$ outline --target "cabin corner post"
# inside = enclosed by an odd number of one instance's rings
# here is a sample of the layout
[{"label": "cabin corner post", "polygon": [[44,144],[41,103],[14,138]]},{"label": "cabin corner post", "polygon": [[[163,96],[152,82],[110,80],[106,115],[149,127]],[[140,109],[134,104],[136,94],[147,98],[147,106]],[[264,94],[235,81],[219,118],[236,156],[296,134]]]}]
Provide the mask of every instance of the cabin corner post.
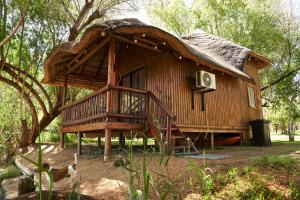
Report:
[{"label": "cabin corner post", "polygon": [[[115,56],[115,52],[116,42],[115,38],[111,37],[109,42],[108,63],[107,86],[108,85],[114,85],[115,83],[114,72]],[[111,152],[111,129],[106,128],[105,131],[105,135],[104,154],[104,161],[108,160],[110,156]],[[112,113],[112,91],[110,87],[107,92],[106,107],[106,113]],[[109,120],[109,117],[106,117],[106,121],[108,124]]]}]

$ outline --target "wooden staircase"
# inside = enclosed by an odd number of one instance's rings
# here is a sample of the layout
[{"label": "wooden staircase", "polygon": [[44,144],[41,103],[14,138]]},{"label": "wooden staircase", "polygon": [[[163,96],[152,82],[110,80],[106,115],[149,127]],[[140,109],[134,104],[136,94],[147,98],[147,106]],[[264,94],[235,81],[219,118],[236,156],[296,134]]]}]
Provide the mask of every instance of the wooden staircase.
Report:
[{"label": "wooden staircase", "polygon": [[[149,129],[150,136],[154,138],[156,142],[160,147],[161,148],[163,147],[165,151],[170,152],[190,152],[190,148],[188,140],[180,131],[179,129],[174,126],[171,129],[170,135],[168,136],[167,133],[166,129],[160,127],[159,122],[160,121],[155,121],[157,122],[153,122],[148,125]],[[168,142],[168,137],[169,137],[169,141]]]}]

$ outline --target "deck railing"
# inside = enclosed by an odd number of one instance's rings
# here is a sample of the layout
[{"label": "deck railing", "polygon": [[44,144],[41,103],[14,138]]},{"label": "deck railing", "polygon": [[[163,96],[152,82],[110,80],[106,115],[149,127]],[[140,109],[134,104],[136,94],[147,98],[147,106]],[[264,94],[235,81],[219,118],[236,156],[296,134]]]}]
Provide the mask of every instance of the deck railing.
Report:
[{"label": "deck railing", "polygon": [[[119,86],[109,86],[109,85],[79,100],[62,107],[62,126],[70,126],[87,124],[104,121],[117,122],[125,122],[139,124],[144,124],[146,125],[155,123],[159,124],[159,129],[164,135],[164,141],[170,142],[172,124],[176,119],[175,115],[151,92]],[[111,101],[107,103],[107,95],[111,95]]]},{"label": "deck railing", "polygon": [[[62,112],[62,126],[68,126],[85,124],[104,121],[106,120],[111,121],[118,121],[134,123],[144,123],[147,118],[146,107],[146,100],[147,92],[145,91],[129,88],[118,86],[105,86],[105,87],[79,100],[69,104],[61,108]],[[108,111],[107,104],[107,94],[111,95],[111,101],[110,103],[111,107]]]},{"label": "deck railing", "polygon": [[148,107],[149,111],[148,116],[148,123],[156,125],[156,129],[160,129],[158,130],[163,134],[163,138],[162,139],[169,144],[171,143],[171,131],[172,125],[176,120],[176,116],[172,113],[170,109],[163,104],[153,93],[149,91],[148,94]]}]

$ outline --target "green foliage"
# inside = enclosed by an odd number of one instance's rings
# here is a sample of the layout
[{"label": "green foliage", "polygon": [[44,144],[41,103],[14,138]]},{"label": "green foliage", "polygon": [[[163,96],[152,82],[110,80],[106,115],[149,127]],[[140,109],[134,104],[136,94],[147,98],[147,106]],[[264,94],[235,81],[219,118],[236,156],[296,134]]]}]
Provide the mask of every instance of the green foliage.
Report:
[{"label": "green foliage", "polygon": [[[168,2],[164,3],[163,1],[156,5],[154,4],[149,13],[157,22],[158,25],[161,21],[163,23],[164,27],[173,32],[179,36],[181,36],[187,33],[193,26],[193,14],[191,11],[189,7],[187,7],[184,0],[175,0]],[[164,19],[165,20],[160,20],[160,19]]]},{"label": "green foliage", "polygon": [[272,168],[276,169],[283,168],[289,171],[293,171],[297,169],[298,161],[297,159],[287,156],[277,156],[273,155],[275,156],[264,156],[256,158],[253,159],[254,163],[259,166]]},{"label": "green foliage", "polygon": [[244,191],[240,192],[238,192],[237,197],[237,199],[241,199],[241,200],[245,199],[250,200],[262,200],[273,199],[278,200],[282,199],[282,197],[279,193],[272,191],[267,187],[266,183],[262,180],[258,179],[253,182],[251,187],[250,187]]},{"label": "green foliage", "polygon": [[227,174],[226,177],[228,180],[233,181],[235,180],[238,175],[239,171],[239,169],[237,168],[232,168],[230,169],[229,169]]},{"label": "green foliage", "polygon": [[197,175],[196,176],[197,185],[199,185],[199,189],[206,199],[210,199],[212,194],[213,186],[213,179],[212,175],[213,173],[211,169],[209,168],[201,168],[199,164],[197,163],[191,162],[193,163],[189,163],[188,169]]},{"label": "green foliage", "polygon": [[222,146],[216,146],[215,145],[214,150],[224,150],[224,147]]},{"label": "green foliage", "polygon": [[290,182],[289,188],[291,193],[291,198],[295,200],[300,199],[300,186],[294,183],[295,182]]},{"label": "green foliage", "polygon": [[4,179],[16,177],[21,175],[22,174],[20,170],[14,165],[9,165],[6,169],[2,170],[0,170],[0,184]]}]

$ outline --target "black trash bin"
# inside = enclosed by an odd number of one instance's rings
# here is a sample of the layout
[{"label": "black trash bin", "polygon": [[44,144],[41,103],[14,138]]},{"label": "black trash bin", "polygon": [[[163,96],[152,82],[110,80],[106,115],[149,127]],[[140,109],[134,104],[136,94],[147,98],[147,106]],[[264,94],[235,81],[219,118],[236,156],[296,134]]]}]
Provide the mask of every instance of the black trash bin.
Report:
[{"label": "black trash bin", "polygon": [[270,134],[269,125],[270,121],[263,119],[257,119],[255,120],[249,121],[249,122],[251,126],[253,137],[254,145],[261,146],[270,146],[271,144]]}]

